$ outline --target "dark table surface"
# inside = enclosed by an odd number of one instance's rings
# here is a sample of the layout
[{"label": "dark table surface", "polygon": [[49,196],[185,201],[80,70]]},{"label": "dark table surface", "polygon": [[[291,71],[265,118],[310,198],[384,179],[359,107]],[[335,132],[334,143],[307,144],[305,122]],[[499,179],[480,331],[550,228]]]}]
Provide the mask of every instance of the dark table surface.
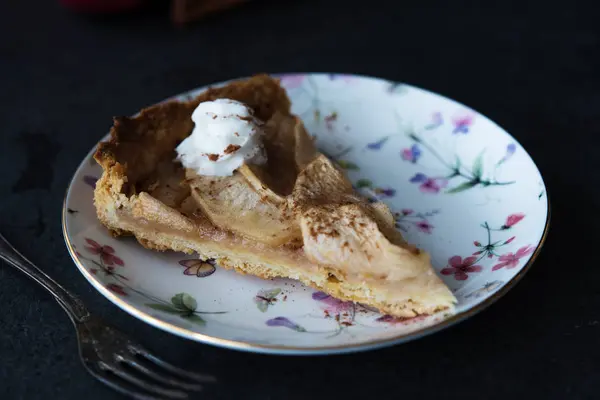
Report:
[{"label": "dark table surface", "polygon": [[[52,1],[5,1],[0,7],[0,229],[14,244],[70,290],[80,295],[90,308],[181,366],[215,374],[220,382],[203,393],[202,399],[241,399],[370,398],[380,390],[384,398],[419,398],[504,399],[510,395],[543,399],[597,399],[600,382],[600,270],[597,259],[596,210],[600,207],[598,140],[600,124],[600,31],[593,10],[575,2],[503,2],[499,5],[475,6],[463,1],[376,2],[316,1],[261,1],[182,30],[174,29],[163,15],[153,12],[128,18],[90,19],[68,13]],[[153,328],[117,309],[90,286],[75,268],[63,243],[60,220],[61,206],[66,186],[79,161],[111,125],[111,116],[131,114],[142,106],[194,87],[259,72],[310,71],[359,73],[402,81],[440,92],[476,108],[506,128],[524,145],[542,170],[553,204],[553,218],[547,245],[532,270],[511,292],[485,312],[448,330],[414,342],[382,350],[351,355],[301,358],[247,354],[186,341]],[[85,373],[77,356],[74,332],[65,314],[47,294],[16,271],[0,265],[0,399],[102,399],[119,397]]]}]

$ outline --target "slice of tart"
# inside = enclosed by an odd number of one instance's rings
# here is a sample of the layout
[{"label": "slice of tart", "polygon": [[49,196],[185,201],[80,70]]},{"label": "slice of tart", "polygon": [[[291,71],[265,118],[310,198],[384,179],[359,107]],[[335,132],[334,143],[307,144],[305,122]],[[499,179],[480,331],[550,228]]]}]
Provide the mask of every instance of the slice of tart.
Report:
[{"label": "slice of tart", "polygon": [[277,80],[264,74],[207,91],[188,102],[170,101],[144,109],[136,116],[115,118],[110,140],[99,145],[94,157],[104,170],[96,186],[94,200],[99,220],[115,235],[134,235],[141,244],[150,249],[197,253],[201,259],[215,259],[220,266],[264,278],[281,277],[295,279],[340,299],[361,303],[397,317],[411,317],[451,308],[457,300],[432,269],[428,254],[406,243],[395,228],[392,214],[385,204],[368,202],[355,191],[343,172],[315,148],[300,119],[291,114],[289,99]]}]

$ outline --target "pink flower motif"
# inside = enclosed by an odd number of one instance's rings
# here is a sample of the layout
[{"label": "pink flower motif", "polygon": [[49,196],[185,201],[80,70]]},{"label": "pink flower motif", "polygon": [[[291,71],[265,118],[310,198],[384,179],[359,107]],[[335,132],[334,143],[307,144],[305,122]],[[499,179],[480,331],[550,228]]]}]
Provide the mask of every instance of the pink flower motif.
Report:
[{"label": "pink flower motif", "polygon": [[445,178],[434,178],[428,177],[424,174],[418,173],[410,179],[410,183],[420,183],[419,188],[421,192],[426,193],[437,194],[443,188],[447,186],[448,182]]},{"label": "pink flower motif", "polygon": [[434,112],[431,117],[432,123],[439,125],[443,124],[443,118],[441,112]]},{"label": "pink flower motif", "polygon": [[515,225],[523,219],[525,218],[525,214],[521,213],[515,213],[517,214],[512,214],[508,216],[505,223],[502,227],[502,229],[508,229]]},{"label": "pink flower motif", "polygon": [[439,193],[439,191],[447,186],[448,182],[446,179],[440,178],[431,178],[427,180],[421,185],[420,186],[420,190],[425,193]]},{"label": "pink flower motif", "polygon": [[515,238],[515,236],[510,237],[512,238],[507,239],[504,243],[505,245],[511,243]]},{"label": "pink flower motif", "polygon": [[422,232],[429,234],[431,234],[432,233],[433,225],[432,226],[429,222],[425,220],[420,220],[422,221],[415,222],[414,226],[418,227],[416,228]]},{"label": "pink flower motif", "polygon": [[118,284],[110,283],[111,284],[107,284],[106,287],[113,292],[123,296],[127,296],[128,295],[124,288]]},{"label": "pink flower motif", "polygon": [[463,260],[460,256],[452,256],[448,261],[449,266],[441,270],[442,275],[454,275],[455,280],[468,280],[468,273],[482,272],[482,267],[478,265],[473,265],[477,260],[477,258],[473,256],[467,257]]},{"label": "pink flower motif", "polygon": [[500,262],[493,267],[491,271],[495,271],[505,267],[508,269],[511,269],[517,267],[520,261],[520,259],[532,253],[534,250],[533,246],[527,245],[517,250],[516,254],[509,253],[502,255],[498,259]]},{"label": "pink flower motif", "polygon": [[427,125],[425,127],[426,130],[431,130],[436,128],[442,125],[443,123],[443,117],[441,113],[439,112],[434,112],[431,117],[431,122]]},{"label": "pink flower motif", "polygon": [[411,163],[416,163],[420,157],[422,153],[420,149],[417,144],[413,144],[410,148],[406,148],[401,151],[401,158],[406,161],[413,162]]},{"label": "pink flower motif", "polygon": [[469,128],[472,124],[474,120],[475,116],[472,112],[471,113],[465,114],[455,116],[452,120],[453,126],[454,124],[454,129],[452,133],[455,134],[459,133],[466,134],[469,132]]},{"label": "pink flower motif", "polygon": [[293,89],[297,88],[301,86],[305,78],[305,75],[285,75],[281,77],[281,84],[288,89]]},{"label": "pink flower motif", "polygon": [[120,266],[124,266],[123,260],[118,257],[114,254],[115,250],[110,246],[105,245],[103,246],[91,239],[87,238],[85,239],[89,246],[84,246],[91,254],[99,255],[103,263],[108,266],[111,266],[115,264]]}]

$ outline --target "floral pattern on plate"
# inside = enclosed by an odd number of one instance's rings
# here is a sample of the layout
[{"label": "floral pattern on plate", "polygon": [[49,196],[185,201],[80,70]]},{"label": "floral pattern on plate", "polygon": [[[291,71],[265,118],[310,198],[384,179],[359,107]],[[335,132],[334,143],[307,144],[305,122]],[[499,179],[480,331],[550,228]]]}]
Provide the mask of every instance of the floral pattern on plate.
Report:
[{"label": "floral pattern on plate", "polygon": [[[75,254],[81,259],[90,263],[97,268],[92,267],[89,270],[94,276],[103,275],[102,281],[107,289],[116,294],[123,297],[128,296],[132,292],[152,302],[145,304],[152,309],[176,315],[196,324],[204,325],[206,321],[199,316],[202,314],[222,314],[225,312],[206,312],[197,310],[197,301],[193,296],[187,293],[179,293],[175,295],[168,301],[162,300],[130,285],[129,278],[118,268],[121,267],[124,269],[125,265],[124,261],[116,255],[113,247],[108,245],[102,245],[90,238],[85,238],[85,248],[87,252],[92,254],[92,257],[83,256],[79,251],[75,250]],[[183,260],[186,261],[201,261],[199,260]],[[209,274],[214,273],[214,268]],[[204,265],[209,263],[202,262]]]},{"label": "floral pattern on plate", "polygon": [[[93,203],[93,190],[102,171],[93,161],[91,151],[78,168],[68,190],[63,217],[64,231],[71,254],[84,275],[99,291],[121,308],[157,327],[194,340],[246,350],[283,353],[326,353],[351,351],[410,340],[447,325],[471,309],[484,307],[513,284],[541,244],[545,232],[548,213],[546,190],[539,171],[524,149],[506,132],[484,116],[447,98],[405,84],[364,77],[339,74],[297,74],[281,76],[292,102],[292,111],[301,117],[321,150],[346,171],[355,188],[372,201],[385,201],[393,211],[396,224],[408,241],[429,252],[436,272],[455,293],[458,303],[454,311],[406,319],[383,315],[361,305],[341,301],[292,281],[280,279],[264,280],[220,268],[215,262],[173,252],[161,253],[145,249],[132,238],[113,238],[97,219]],[[190,99],[205,89],[197,89],[174,98]]]}]

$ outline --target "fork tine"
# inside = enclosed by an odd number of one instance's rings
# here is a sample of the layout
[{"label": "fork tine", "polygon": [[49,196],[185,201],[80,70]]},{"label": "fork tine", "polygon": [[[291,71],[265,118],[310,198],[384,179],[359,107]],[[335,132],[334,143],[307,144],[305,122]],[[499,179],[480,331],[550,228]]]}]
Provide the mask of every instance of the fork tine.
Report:
[{"label": "fork tine", "polygon": [[143,348],[139,347],[130,346],[130,350],[135,354],[140,355],[159,366],[172,373],[189,379],[201,383],[212,383],[216,382],[216,378],[212,376],[198,374],[184,370],[173,365],[155,356]]},{"label": "fork tine", "polygon": [[146,391],[163,396],[170,399],[184,399],[188,398],[188,394],[182,391],[172,389],[168,389],[143,380],[124,370],[107,364],[103,362],[100,362],[102,368],[107,370],[126,381]]},{"label": "fork tine", "polygon": [[129,388],[123,385],[123,380],[114,375],[107,373],[107,369],[94,368],[90,365],[85,365],[88,367],[88,371],[100,381],[109,387],[116,391],[132,398],[136,400],[161,400],[160,398],[152,396],[147,394],[134,391]]},{"label": "fork tine", "polygon": [[202,385],[195,383],[191,383],[181,380],[163,375],[152,370],[140,363],[134,359],[129,357],[117,356],[117,361],[124,363],[135,369],[141,373],[150,377],[158,381],[158,382],[182,388],[186,390],[197,391],[202,391]]}]

